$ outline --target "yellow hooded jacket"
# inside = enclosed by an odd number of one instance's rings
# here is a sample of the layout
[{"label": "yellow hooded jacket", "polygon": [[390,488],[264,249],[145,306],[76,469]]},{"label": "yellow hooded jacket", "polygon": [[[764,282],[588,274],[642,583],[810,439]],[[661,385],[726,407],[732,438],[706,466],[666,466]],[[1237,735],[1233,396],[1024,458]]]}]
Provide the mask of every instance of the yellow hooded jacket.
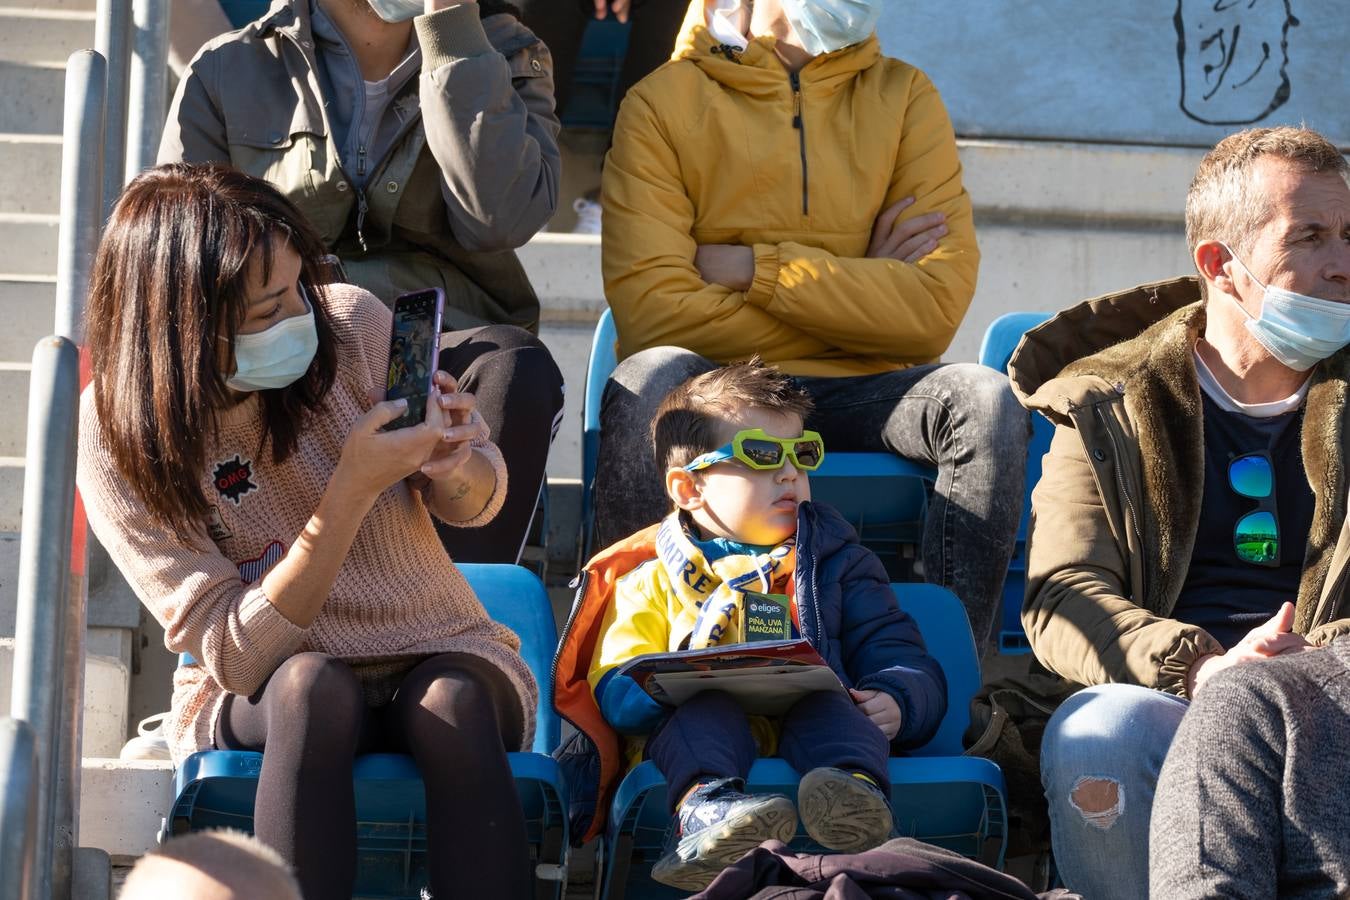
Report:
[{"label": "yellow hooded jacket", "polygon": [[[757,354],[789,374],[818,377],[869,374],[935,361],[950,344],[975,291],[978,256],[970,200],[964,189],[952,125],[936,89],[922,71],[881,55],[877,37],[811,60],[794,81],[775,55],[772,37],[757,37],[740,53],[720,45],[703,22],[704,0],[693,0],[673,59],[632,88],[621,106],[603,176],[603,268],[606,294],[618,327],[620,359],[660,344],[681,346],[723,363]],[[909,195],[917,198],[903,218],[941,210],[948,229],[937,249],[915,264],[865,257],[874,220],[887,206]],[[752,245],[755,259],[754,285],[745,293],[703,281],[693,261],[699,244]]]}]

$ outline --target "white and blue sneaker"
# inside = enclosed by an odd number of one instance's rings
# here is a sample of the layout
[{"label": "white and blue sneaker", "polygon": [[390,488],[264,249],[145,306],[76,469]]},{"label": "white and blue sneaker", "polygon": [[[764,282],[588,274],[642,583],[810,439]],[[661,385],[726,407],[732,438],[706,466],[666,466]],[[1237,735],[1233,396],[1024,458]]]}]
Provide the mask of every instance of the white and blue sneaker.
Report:
[{"label": "white and blue sneaker", "polygon": [[861,852],[879,846],[893,836],[893,813],[886,795],[872,778],[860,772],[853,772],[831,767],[821,767],[809,771],[799,783],[798,806],[803,826],[812,839],[829,850],[852,853]]},{"label": "white and blue sneaker", "polygon": [[744,783],[740,778],[725,778],[700,783],[679,807],[675,823],[661,857],[652,870],[653,880],[685,890],[698,891],[706,888],[721,870],[767,839],[789,842],[796,832],[797,818],[791,799],[779,794],[751,795],[743,793]]}]

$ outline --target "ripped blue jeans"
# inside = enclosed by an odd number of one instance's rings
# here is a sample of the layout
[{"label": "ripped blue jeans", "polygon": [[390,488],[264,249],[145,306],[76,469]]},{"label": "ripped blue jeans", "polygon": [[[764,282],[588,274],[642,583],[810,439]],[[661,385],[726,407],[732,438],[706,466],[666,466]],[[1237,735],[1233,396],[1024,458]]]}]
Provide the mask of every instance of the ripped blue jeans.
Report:
[{"label": "ripped blue jeans", "polygon": [[1159,772],[1189,702],[1179,697],[1135,685],[1111,684],[1086,688],[1067,699],[1049,720],[1041,746],[1041,774],[1049,808],[1054,857],[1063,885],[1085,897],[1148,900],[1149,822]]}]

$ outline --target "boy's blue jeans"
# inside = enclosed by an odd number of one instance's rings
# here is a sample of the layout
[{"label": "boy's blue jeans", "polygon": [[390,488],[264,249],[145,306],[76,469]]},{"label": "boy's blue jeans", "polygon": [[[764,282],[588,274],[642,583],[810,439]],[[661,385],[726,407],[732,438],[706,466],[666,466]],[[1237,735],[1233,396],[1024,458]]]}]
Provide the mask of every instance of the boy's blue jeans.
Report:
[{"label": "boy's blue jeans", "polygon": [[1065,887],[1086,897],[1148,900],[1149,820],[1160,770],[1189,702],[1179,697],[1134,685],[1113,684],[1090,687],[1075,693],[1059,707],[1046,726],[1041,747],[1041,773],[1049,808],[1054,859]]},{"label": "boy's blue jeans", "polygon": [[[924,527],[921,550],[925,580],[952,590],[963,601],[980,655],[989,644],[1022,509],[1030,418],[1013,396],[1006,375],[976,364],[925,365],[873,375],[834,378],[798,377],[793,380],[813,398],[815,409],[806,426],[823,434],[827,452],[889,452],[937,468],[938,478]],[[662,474],[657,471],[650,431],[657,407],[670,390],[691,377],[718,368],[716,363],[688,350],[661,346],[640,352],[619,364],[606,387],[601,408],[601,434],[595,486],[597,547],[605,547],[659,520],[669,509]]]},{"label": "boy's blue jeans", "polygon": [[[692,785],[699,779],[735,777],[746,778],[758,753],[747,714],[728,694],[716,691],[702,692],[674,710],[648,740],[645,752],[665,777],[668,787],[668,803],[672,812]],[[802,775],[815,768],[828,766],[865,773],[889,795],[888,760],[890,744],[880,730],[841,692],[821,692],[805,695],[781,719],[777,754]]]}]

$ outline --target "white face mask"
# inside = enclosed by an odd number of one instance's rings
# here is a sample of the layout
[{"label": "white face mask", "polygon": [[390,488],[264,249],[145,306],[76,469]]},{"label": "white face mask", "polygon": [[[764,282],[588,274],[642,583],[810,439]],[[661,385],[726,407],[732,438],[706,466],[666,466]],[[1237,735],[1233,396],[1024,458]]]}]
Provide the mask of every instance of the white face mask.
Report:
[{"label": "white face mask", "polygon": [[822,55],[865,40],[873,31],[880,15],[880,0],[782,0],[782,8],[806,51],[814,55]]},{"label": "white face mask", "polygon": [[390,23],[396,23],[408,20],[424,13],[424,0],[368,0],[369,4],[374,12],[383,20]]},{"label": "white face mask", "polygon": [[1350,344],[1350,304],[1322,299],[1263,284],[1231,249],[1225,245],[1233,259],[1263,291],[1262,308],[1259,317],[1253,318],[1237,299],[1225,293],[1247,319],[1244,326],[1280,363],[1295,371],[1306,371]]},{"label": "white face mask", "polygon": [[235,372],[226,382],[228,387],[236,391],[249,392],[287,387],[306,373],[317,351],[318,341],[312,304],[302,284],[299,291],[308,308],[306,315],[287,318],[261,332],[235,335]]}]

